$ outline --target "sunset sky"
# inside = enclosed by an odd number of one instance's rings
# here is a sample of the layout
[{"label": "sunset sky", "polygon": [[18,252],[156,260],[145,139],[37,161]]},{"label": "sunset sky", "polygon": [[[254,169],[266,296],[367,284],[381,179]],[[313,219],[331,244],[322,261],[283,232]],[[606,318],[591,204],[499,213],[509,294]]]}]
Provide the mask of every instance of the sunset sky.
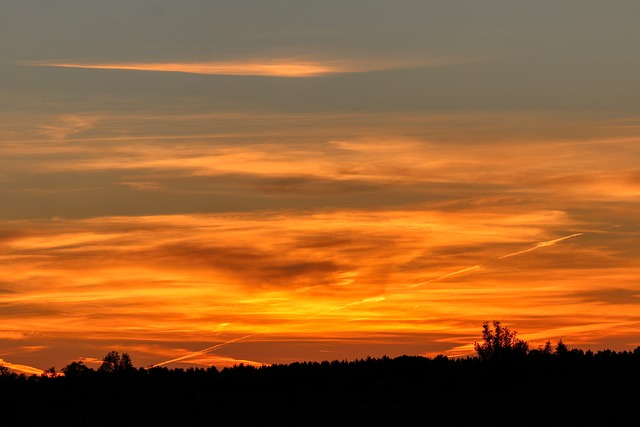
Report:
[{"label": "sunset sky", "polygon": [[547,340],[585,349],[632,350],[640,343],[640,3],[634,0],[541,0],[534,2],[495,0],[182,0],[3,0],[0,9],[0,363],[26,373],[81,360],[95,369],[109,350],[130,353],[135,366],[228,366],[239,362],[261,364],[408,355],[471,355],[483,322],[497,318],[536,348]]}]

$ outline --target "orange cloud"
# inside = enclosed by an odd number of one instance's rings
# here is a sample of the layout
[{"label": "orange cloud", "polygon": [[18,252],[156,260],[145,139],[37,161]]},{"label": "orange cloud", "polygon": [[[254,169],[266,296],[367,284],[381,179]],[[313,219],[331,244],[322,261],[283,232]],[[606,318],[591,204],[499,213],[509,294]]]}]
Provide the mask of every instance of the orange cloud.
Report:
[{"label": "orange cloud", "polygon": [[[78,192],[83,190],[82,181],[69,178],[68,189],[48,185],[33,186],[33,182],[44,182],[40,174],[108,174],[118,183],[105,190],[115,191],[117,186],[138,192],[177,192],[183,194],[227,192],[249,196],[312,198],[317,195],[360,194],[385,189],[396,194],[410,194],[409,199],[428,199],[424,192],[433,193],[432,198],[455,204],[460,198],[490,205],[499,198],[506,202],[525,197],[539,209],[552,198],[565,201],[633,201],[640,190],[636,166],[632,160],[639,155],[637,139],[624,134],[630,132],[626,126],[607,136],[602,129],[608,123],[593,124],[591,136],[549,139],[545,133],[524,135],[511,128],[515,123],[527,129],[533,125],[517,115],[502,118],[489,115],[411,115],[403,116],[359,115],[314,117],[302,114],[234,114],[170,115],[135,115],[131,117],[87,114],[34,119],[32,138],[0,146],[0,164],[8,181],[32,169],[37,176],[17,191],[33,194],[53,194],[57,191]],[[566,124],[577,134],[581,134],[577,120]],[[493,124],[486,130],[484,122],[505,121],[503,128]],[[468,130],[476,139],[458,133],[458,127]],[[547,116],[535,120],[550,120],[552,131],[557,125]]]},{"label": "orange cloud", "polygon": [[289,77],[297,78],[314,77],[342,73],[366,72],[413,67],[430,67],[461,63],[474,62],[486,59],[478,56],[449,56],[445,57],[423,58],[418,59],[392,58],[377,59],[373,58],[320,60],[308,60],[284,58],[279,59],[230,60],[218,61],[183,62],[134,62],[100,63],[67,62],[55,61],[21,61],[20,65],[88,69],[123,70],[165,72],[175,72],[192,74],[250,76]]},{"label": "orange cloud", "polygon": [[93,64],[71,63],[49,63],[29,64],[33,65],[69,68],[150,71],[175,72],[194,74],[223,75],[258,76],[287,77],[314,77],[329,74],[352,71],[333,66],[328,66],[317,62],[302,62],[262,63],[240,62],[211,62],[189,63],[109,63]]},{"label": "orange cloud", "polygon": [[44,371],[38,368],[26,365],[20,364],[11,363],[4,360],[0,358],[0,366],[4,366],[12,370],[19,373],[23,373],[29,375],[41,375]]},{"label": "orange cloud", "polygon": [[[477,115],[350,115],[345,117],[275,114],[125,115],[98,115],[21,118],[25,136],[6,129],[2,135],[14,139],[0,147],[0,175],[7,197],[26,192],[51,195],[54,208],[68,200],[79,207],[107,204],[131,215],[113,216],[98,210],[88,219],[53,218],[3,222],[0,228],[0,260],[4,274],[0,282],[0,337],[6,342],[22,342],[24,349],[48,343],[44,353],[59,357],[46,365],[63,365],[76,356],[97,358],[113,348],[132,351],[136,363],[147,365],[189,356],[174,363],[204,363],[214,357],[269,363],[282,362],[300,357],[358,357],[393,352],[468,354],[482,321],[498,318],[535,343],[563,337],[571,345],[629,348],[638,334],[637,227],[634,207],[637,202],[637,138],[609,134],[583,121],[559,121],[548,129],[524,134],[518,129],[534,126],[526,118]],[[244,196],[253,213],[190,214],[224,207],[236,196]],[[169,202],[145,216],[127,208],[148,194]],[[38,365],[42,361],[25,350],[15,353],[25,363]],[[81,344],[83,349],[63,356],[55,353]],[[554,140],[547,134],[559,127],[565,135]],[[277,202],[290,199],[296,202],[281,209]],[[10,187],[20,175],[30,178]],[[181,204],[188,194],[195,205]],[[183,215],[152,215],[169,211]],[[390,196],[409,194],[399,201]],[[5,203],[3,213],[15,206]]]},{"label": "orange cloud", "polygon": [[[282,336],[296,336],[309,342],[326,343],[327,337],[336,337],[331,351],[353,351],[338,344],[347,338],[389,349],[396,339],[418,347],[423,333],[441,334],[454,341],[435,342],[441,351],[454,350],[476,336],[481,321],[493,318],[504,319],[531,339],[552,338],[571,330],[573,342],[594,343],[607,325],[616,324],[625,340],[636,332],[636,300],[621,306],[615,294],[597,293],[583,294],[586,289],[601,289],[604,283],[633,290],[637,261],[632,255],[611,260],[607,252],[634,237],[621,227],[598,233],[584,232],[580,239],[562,239],[555,230],[572,228],[571,219],[560,212],[500,212],[376,211],[342,210],[333,212],[119,217],[4,224],[21,233],[6,233],[0,244],[4,257],[4,271],[11,281],[3,284],[2,322],[13,331],[40,331],[38,336],[25,336],[21,339],[34,341],[40,336],[72,336],[96,344],[96,351],[83,357],[96,357],[105,352],[105,343],[120,349],[119,341],[155,343],[157,347],[134,347],[134,358],[146,366],[162,362],[189,363],[210,358],[211,351],[222,357],[272,364],[283,356],[270,356],[269,343]],[[182,354],[171,351],[172,345],[182,349],[187,342],[192,349]],[[398,338],[381,341],[380,332]],[[540,307],[544,307],[545,322],[539,323]],[[535,247],[537,241],[556,243]],[[615,302],[615,313],[608,307]],[[518,256],[500,257],[518,252]]]}]

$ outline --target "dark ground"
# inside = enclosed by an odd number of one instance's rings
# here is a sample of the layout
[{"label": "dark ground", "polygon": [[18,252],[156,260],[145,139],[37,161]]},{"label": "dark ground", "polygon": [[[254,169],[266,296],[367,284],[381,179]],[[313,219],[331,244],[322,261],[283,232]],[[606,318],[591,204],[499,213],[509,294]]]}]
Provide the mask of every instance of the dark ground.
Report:
[{"label": "dark ground", "polygon": [[640,425],[640,349],[633,352],[586,352],[572,350],[562,355],[531,351],[527,356],[494,360],[403,357],[315,363],[298,363],[257,368],[241,366],[223,369],[127,369],[111,372],[86,370],[55,378],[17,376],[13,374],[0,375],[1,426],[246,426],[259,425],[292,426],[595,426]]}]

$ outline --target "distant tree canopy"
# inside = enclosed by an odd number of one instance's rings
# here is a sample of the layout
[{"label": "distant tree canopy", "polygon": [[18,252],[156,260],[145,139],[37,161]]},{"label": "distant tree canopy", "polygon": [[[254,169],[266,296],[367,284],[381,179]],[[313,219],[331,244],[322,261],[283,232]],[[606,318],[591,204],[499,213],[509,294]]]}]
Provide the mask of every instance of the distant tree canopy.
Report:
[{"label": "distant tree canopy", "polygon": [[70,378],[81,377],[79,376],[85,375],[91,371],[93,371],[88,367],[81,361],[75,361],[62,368],[64,375]]},{"label": "distant tree canopy", "polygon": [[501,360],[520,355],[526,355],[529,349],[529,344],[525,341],[517,338],[517,332],[509,330],[506,326],[502,326],[499,321],[493,319],[492,323],[493,329],[488,321],[483,323],[482,339],[482,343],[475,343],[474,347],[478,355],[481,360]]},{"label": "distant tree canopy", "polygon": [[109,373],[127,371],[134,369],[130,356],[126,353],[123,353],[121,357],[117,351],[111,351],[103,358],[103,362],[99,369],[100,372],[104,372]]}]

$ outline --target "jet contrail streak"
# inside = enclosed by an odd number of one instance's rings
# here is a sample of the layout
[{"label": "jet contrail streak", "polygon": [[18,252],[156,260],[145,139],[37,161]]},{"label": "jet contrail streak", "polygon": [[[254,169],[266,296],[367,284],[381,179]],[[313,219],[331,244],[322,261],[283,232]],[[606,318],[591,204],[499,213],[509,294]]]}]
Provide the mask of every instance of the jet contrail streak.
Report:
[{"label": "jet contrail streak", "polygon": [[475,266],[468,267],[449,273],[436,277],[432,279],[415,284],[406,287],[406,289],[409,289],[421,286],[427,284],[435,282],[446,278],[458,275],[481,268],[481,265],[473,265]]},{"label": "jet contrail streak", "polygon": [[214,345],[201,350],[196,351],[183,356],[162,362],[150,366],[146,369],[162,366],[167,364],[184,360],[203,354],[213,351],[220,348],[238,341],[244,340],[251,337],[258,335],[265,334],[272,331],[267,331],[263,332],[260,332],[247,335],[225,342]]},{"label": "jet contrail streak", "polygon": [[505,255],[498,257],[498,259],[502,259],[522,254],[536,250],[541,248],[546,247],[552,246],[559,242],[572,238],[583,235],[585,233],[577,233],[549,241],[540,242],[531,248],[513,253]]}]

